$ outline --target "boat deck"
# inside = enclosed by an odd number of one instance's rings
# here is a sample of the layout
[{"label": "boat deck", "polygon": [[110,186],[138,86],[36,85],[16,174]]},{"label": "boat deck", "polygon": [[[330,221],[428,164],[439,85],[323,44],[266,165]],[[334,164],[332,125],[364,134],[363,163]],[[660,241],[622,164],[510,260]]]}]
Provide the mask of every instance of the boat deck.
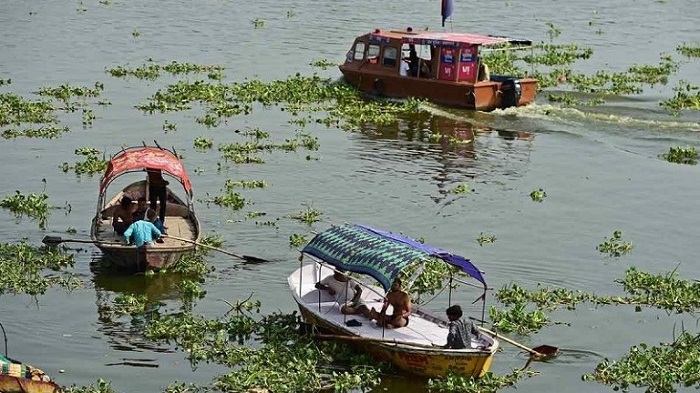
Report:
[{"label": "boat deck", "polygon": [[[165,225],[168,233],[170,235],[195,241],[197,238],[197,230],[194,222],[188,218],[176,216],[167,216]],[[126,247],[123,237],[117,235],[111,224],[111,219],[101,219],[97,226],[96,239],[100,241],[107,242],[123,243]],[[154,243],[152,247],[157,249],[160,248],[168,248],[181,247],[192,244],[171,238],[165,237],[163,243]]]},{"label": "boat deck", "polygon": [[[362,315],[345,315],[340,312],[340,306],[327,291],[320,291],[314,287],[315,283],[332,273],[331,269],[324,267],[320,273],[316,265],[306,265],[290,275],[288,280],[297,302],[318,318],[350,334],[373,339],[391,340],[399,343],[406,342],[427,345],[445,345],[448,332],[447,323],[415,307],[410,317],[408,326],[395,329],[385,329],[376,325],[376,321],[372,321]],[[364,287],[362,295],[363,302],[370,308],[381,310],[383,289],[377,287]],[[473,339],[471,345],[473,349],[457,350],[455,351],[469,351],[481,346],[488,347],[494,344],[492,337],[480,334],[480,338]],[[347,326],[346,322],[353,319],[359,321],[362,326]],[[390,306],[386,314],[391,314],[392,310]],[[301,293],[299,288],[301,279]]]}]

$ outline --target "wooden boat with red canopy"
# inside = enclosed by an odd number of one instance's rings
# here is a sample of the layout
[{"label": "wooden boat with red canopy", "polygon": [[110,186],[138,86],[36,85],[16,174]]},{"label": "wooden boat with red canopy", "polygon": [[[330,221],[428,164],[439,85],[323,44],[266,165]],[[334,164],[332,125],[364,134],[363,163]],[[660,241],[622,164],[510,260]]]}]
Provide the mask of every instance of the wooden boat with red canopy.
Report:
[{"label": "wooden boat with red canopy", "polygon": [[[96,214],[92,221],[91,230],[91,238],[100,250],[117,266],[134,270],[161,269],[169,267],[175,263],[183,253],[193,251],[201,236],[200,225],[193,208],[193,192],[191,182],[183,164],[175,152],[158,146],[142,146],[123,149],[111,158],[99,184],[99,194]],[[166,208],[163,222],[170,237],[165,237],[162,243],[156,243],[139,247],[127,243],[124,238],[116,233],[112,225],[114,212],[124,197],[129,197],[135,205],[140,197],[150,202],[149,188],[149,177],[147,171],[159,171],[164,175],[177,181],[183,188],[179,196],[171,188],[166,186]],[[107,191],[109,186],[124,175],[134,173],[141,174],[141,179],[126,185],[107,200]],[[160,212],[161,201],[154,201],[156,205],[155,211]]]},{"label": "wooden boat with red canopy", "polygon": [[486,111],[530,104],[536,99],[537,80],[529,77],[523,78],[501,75],[489,75],[488,67],[482,60],[482,51],[519,48],[531,45],[531,41],[492,36],[465,33],[415,32],[410,28],[405,30],[377,30],[357,37],[346,57],[345,62],[339,66],[347,82],[362,91],[380,96],[399,98],[415,97],[425,99],[438,104]]}]

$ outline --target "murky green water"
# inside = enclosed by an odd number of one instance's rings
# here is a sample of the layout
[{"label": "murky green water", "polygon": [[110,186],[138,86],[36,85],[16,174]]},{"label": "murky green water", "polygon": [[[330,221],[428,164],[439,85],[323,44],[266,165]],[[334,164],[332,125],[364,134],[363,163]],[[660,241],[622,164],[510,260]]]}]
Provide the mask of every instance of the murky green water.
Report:
[{"label": "murky green water", "polygon": [[[132,107],[172,80],[165,78],[153,82],[112,78],[103,70],[119,65],[139,66],[149,59],[224,65],[228,81],[256,78],[270,80],[317,71],[308,64],[321,58],[340,62],[354,37],[376,27],[440,28],[439,2],[305,2],[163,1],[150,3],[115,1],[111,3],[48,1],[38,3],[8,0],[0,2],[0,79],[13,79],[0,92],[13,91],[29,97],[42,86],[106,84],[103,98],[113,105],[95,108],[95,124],[83,130],[79,113],[67,115],[63,122],[73,131],[56,140],[0,140],[3,197],[15,191],[41,192],[45,177],[52,206],[71,205],[72,212],[54,211],[46,232],[27,219],[17,222],[8,212],[0,212],[0,235],[7,243],[25,238],[37,244],[47,233],[87,239],[97,196],[97,179],[62,173],[58,165],[79,160],[73,150],[87,145],[111,153],[122,147],[156,140],[185,154],[204,231],[222,236],[228,249],[273,260],[265,265],[244,265],[225,256],[211,255],[218,272],[204,284],[208,294],[195,311],[215,317],[229,311],[226,303],[255,294],[267,310],[294,310],[285,279],[295,267],[297,252],[288,246],[289,234],[310,232],[308,226],[286,218],[310,206],[323,212],[324,221],[313,226],[318,231],[333,223],[357,222],[405,233],[472,258],[495,289],[513,281],[530,288],[539,283],[608,294],[622,293],[615,281],[631,264],[656,273],[676,268],[687,278],[698,277],[696,230],[700,188],[698,168],[667,163],[657,157],[673,146],[698,146],[700,127],[698,114],[670,117],[658,107],[658,100],[672,96],[671,88],[679,78],[698,84],[699,62],[686,62],[668,85],[647,90],[642,96],[615,100],[603,107],[581,111],[552,107],[541,94],[537,104],[506,113],[475,114],[433,107],[434,118],[386,129],[373,127],[348,133],[311,124],[305,129],[320,139],[321,149],[307,162],[305,153],[270,154],[265,165],[235,165],[217,172],[218,152],[195,152],[192,142],[197,135],[213,138],[215,144],[234,142],[233,130],[256,126],[271,132],[277,140],[293,137],[295,129],[284,112],[257,108],[252,115],[231,118],[227,124],[210,131],[194,122],[195,112],[144,115]],[[43,368],[64,385],[92,383],[101,376],[121,392],[154,392],[174,381],[207,382],[221,369],[207,365],[192,371],[182,353],[146,342],[136,333],[138,321],[100,319],[100,309],[119,293],[145,293],[176,308],[177,291],[169,280],[111,276],[90,270],[90,262],[100,255],[89,245],[78,252],[76,271],[86,286],[69,294],[57,290],[40,297],[1,295],[0,318],[9,335],[9,355]],[[591,46],[596,54],[581,70],[624,69],[633,64],[657,64],[660,53],[672,53],[680,42],[697,42],[700,13],[692,1],[615,0],[610,2],[490,1],[457,2],[453,29],[547,40],[548,21],[562,29],[556,42],[576,42]],[[606,387],[580,381],[602,357],[618,358],[639,342],[655,343],[672,338],[674,324],[694,325],[693,320],[649,308],[637,314],[630,307],[581,307],[574,312],[555,312],[552,319],[571,323],[571,327],[553,326],[523,341],[531,345],[548,344],[568,349],[558,360],[532,365],[541,375],[518,384],[520,392],[609,391]],[[200,201],[220,192],[226,179],[268,181],[270,188],[243,192],[254,203],[249,210],[264,211],[277,226],[261,226],[243,216]],[[636,246],[631,255],[618,260],[603,258],[595,248],[617,228]],[[419,135],[427,130],[438,130],[475,141],[458,147],[421,142]],[[507,345],[494,361],[493,370],[501,373],[523,365],[526,357]],[[383,388],[398,392],[416,388],[412,380],[388,380]],[[497,235],[497,242],[480,247],[475,240],[481,232]],[[446,192],[465,181],[473,187],[473,193],[455,195]],[[548,194],[544,203],[532,202],[528,193],[542,187]],[[111,366],[127,360],[159,367]],[[165,133],[161,128],[165,120],[178,125],[178,131]],[[460,293],[458,299],[467,306],[474,294]],[[325,76],[340,77],[336,68],[318,72]],[[431,306],[440,311],[447,300],[438,298]],[[255,29],[251,20],[266,19],[264,27]]]}]

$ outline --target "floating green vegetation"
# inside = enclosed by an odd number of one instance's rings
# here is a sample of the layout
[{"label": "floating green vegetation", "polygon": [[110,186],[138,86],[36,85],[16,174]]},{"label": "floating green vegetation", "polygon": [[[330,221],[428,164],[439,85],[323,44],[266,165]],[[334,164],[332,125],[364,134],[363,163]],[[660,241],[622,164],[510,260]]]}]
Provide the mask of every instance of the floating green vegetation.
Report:
[{"label": "floating green vegetation", "polygon": [[[230,84],[180,81],[156,92],[147,103],[137,105],[137,108],[148,113],[190,110],[195,102],[201,104],[206,112],[195,120],[208,127],[216,127],[230,117],[252,113],[255,102],[266,108],[275,105],[280,105],[282,110],[296,116],[308,112],[321,112],[325,117],[314,120],[329,127],[333,126],[348,129],[367,123],[392,124],[401,116],[419,112],[422,101],[411,99],[401,103],[381,100],[365,100],[359,92],[342,81],[335,81],[315,75],[308,77],[297,74],[285,80],[278,80],[267,83],[257,80],[248,80]],[[233,160],[237,162],[250,162],[250,158],[236,156]],[[307,148],[312,150],[315,143],[311,143]],[[301,123],[306,124],[309,120],[305,119]]]},{"label": "floating green vegetation", "polygon": [[[48,195],[43,191],[39,194],[32,193],[26,196],[17,189],[14,195],[6,197],[0,201],[0,207],[10,210],[18,220],[26,216],[38,221],[40,229],[46,229],[46,225],[51,212],[52,207],[47,203]],[[42,180],[46,186],[45,179]]]},{"label": "floating green vegetation", "polygon": [[0,86],[7,85],[8,85],[12,83],[11,79],[7,78],[9,79],[4,80],[0,78]]},{"label": "floating green vegetation", "polygon": [[[194,253],[189,253],[182,256],[180,258],[174,266],[169,269],[169,272],[178,273],[187,277],[191,277],[200,279],[215,270],[205,262],[204,256],[207,255],[206,248],[203,248]],[[208,244],[207,241],[211,241],[217,245],[217,241],[205,238],[199,243]],[[211,244],[214,247],[218,247]],[[167,272],[162,272],[163,273],[169,273]]]},{"label": "floating green vegetation", "polygon": [[84,161],[79,161],[71,165],[65,161],[59,168],[65,173],[72,170],[73,170],[77,176],[86,175],[90,176],[103,173],[107,166],[108,162],[105,157],[105,152],[102,152],[94,148],[88,147],[83,147],[75,150],[74,155],[85,157]]},{"label": "floating green vegetation", "polygon": [[256,211],[250,211],[246,213],[246,218],[255,218],[264,216],[268,213]]},{"label": "floating green vegetation", "polygon": [[503,333],[515,332],[521,335],[525,335],[539,330],[545,326],[552,324],[547,314],[542,310],[538,308],[529,311],[526,304],[522,303],[515,303],[511,309],[507,310],[499,310],[494,306],[490,306],[489,311],[489,316],[492,321],[494,328]]},{"label": "floating green vegetation", "polygon": [[582,380],[594,381],[611,386],[616,391],[628,392],[631,387],[644,388],[646,392],[655,393],[667,393],[676,392],[679,387],[684,388],[697,387],[700,380],[700,334],[694,335],[684,331],[673,342],[651,347],[643,343],[631,348],[629,354],[618,361],[605,359],[597,365],[594,373],[583,375]]},{"label": "floating green vegetation", "polygon": [[557,37],[561,34],[561,29],[557,28],[552,22],[546,22],[545,24],[548,28],[548,35],[550,39],[551,40],[552,40]]},{"label": "floating green vegetation", "polygon": [[452,373],[448,374],[443,378],[428,380],[428,387],[430,392],[449,392],[472,393],[496,393],[505,388],[515,386],[518,381],[525,377],[532,377],[538,374],[537,372],[525,369],[515,369],[509,374],[501,376],[488,372],[478,379],[461,377]]},{"label": "floating green vegetation", "polygon": [[311,66],[320,68],[324,70],[325,70],[331,67],[336,67],[337,65],[336,63],[325,59],[322,59],[309,63]]},{"label": "floating green vegetation", "polygon": [[699,155],[697,150],[693,147],[669,147],[669,152],[661,154],[660,157],[664,159],[669,162],[681,164],[695,165],[697,164]]},{"label": "floating green vegetation", "polygon": [[307,240],[307,235],[303,234],[296,234],[296,233],[289,236],[289,241],[290,247],[291,247],[295,248],[307,243],[308,239]]},{"label": "floating green vegetation", "polygon": [[604,253],[611,257],[618,257],[629,254],[633,250],[634,246],[631,242],[626,242],[622,240],[622,231],[616,230],[610,238],[605,239],[605,241],[597,246],[596,248],[600,253]]},{"label": "floating green vegetation", "polygon": [[449,193],[454,194],[460,194],[467,193],[472,191],[471,187],[467,183],[463,183],[456,186],[448,191]]},{"label": "floating green vegetation", "polygon": [[[172,123],[167,120],[165,120],[163,125],[162,128],[164,132],[172,132],[177,131],[177,125],[176,123]],[[196,139],[195,141],[195,148],[196,146]]]},{"label": "floating green vegetation", "polygon": [[[402,273],[401,277],[404,282],[409,282],[410,278],[414,276],[418,268],[422,270],[412,284],[405,289],[416,303],[422,303],[422,299],[424,295],[434,295],[437,290],[443,291],[447,286],[445,283],[449,277],[466,277],[462,272],[453,266],[445,263],[443,260],[435,259],[430,259],[422,266],[417,264]],[[453,281],[452,287],[457,287]],[[419,238],[415,240],[423,243]]]},{"label": "floating green vegetation", "polygon": [[506,306],[529,303],[534,303],[538,308],[551,311],[562,305],[571,310],[575,309],[576,305],[582,302],[592,300],[592,296],[588,294],[578,291],[573,291],[562,288],[543,287],[539,285],[537,291],[529,291],[516,284],[504,285],[495,295],[500,302]]},{"label": "floating green vegetation", "polygon": [[88,386],[81,386],[79,387],[74,385],[63,390],[66,393],[116,393],[111,386],[111,383],[106,381],[102,379],[98,379],[95,384],[92,384]]},{"label": "floating green vegetation", "polygon": [[143,294],[138,295],[126,294],[120,294],[115,297],[113,311],[117,315],[128,315],[141,314],[145,312],[148,302],[148,297]]},{"label": "floating green vegetation", "polygon": [[222,235],[215,234],[217,235],[207,235],[202,237],[200,241],[200,243],[201,243],[215,247],[221,247],[223,244],[223,240],[221,236]]},{"label": "floating green vegetation", "polygon": [[539,202],[543,202],[544,200],[547,196],[546,192],[541,188],[537,190],[533,190],[529,195],[532,200],[532,201]]},{"label": "floating green vegetation", "polygon": [[63,269],[73,266],[74,262],[73,256],[62,253],[57,250],[43,247],[39,248],[21,242],[12,244],[0,243],[0,295],[6,293],[36,295],[44,294],[49,287],[56,285],[71,290],[80,287],[80,281],[68,274],[58,273]]},{"label": "floating green vegetation", "polygon": [[310,206],[298,213],[290,215],[289,218],[297,220],[305,223],[310,225],[321,220],[323,213]]},{"label": "floating green vegetation", "polygon": [[268,186],[266,182],[262,180],[243,180],[235,181],[228,179],[225,183],[226,188],[245,188],[249,189],[258,188],[265,188]]},{"label": "floating green vegetation", "polygon": [[234,190],[235,187],[229,183],[229,180],[227,180],[222,191],[223,193],[222,195],[216,196],[212,199],[206,200],[206,202],[211,202],[220,206],[226,207],[230,208],[234,210],[240,210],[244,208],[248,203],[244,197],[239,193]]},{"label": "floating green vegetation", "polygon": [[676,49],[678,52],[685,56],[690,57],[700,58],[700,44],[687,44],[683,43],[685,44],[680,44]]},{"label": "floating green vegetation", "polygon": [[65,126],[64,127],[52,126],[45,126],[47,127],[33,128],[26,128],[21,130],[17,129],[7,129],[2,132],[2,137],[6,139],[12,139],[20,137],[53,139],[57,138],[61,135],[69,131],[69,127]]},{"label": "floating green vegetation", "polygon": [[211,138],[201,137],[196,137],[194,140],[194,148],[201,151],[207,150],[212,148],[213,146],[213,142]]},{"label": "floating green vegetation", "polygon": [[497,239],[495,235],[487,235],[482,232],[481,232],[479,236],[476,240],[479,244],[481,246],[486,243],[494,243]]},{"label": "floating green vegetation", "polygon": [[153,62],[149,62],[133,69],[126,66],[118,66],[105,71],[114,77],[124,77],[131,76],[140,79],[144,79],[155,80],[160,76],[161,70],[173,75],[178,75],[194,73],[206,73],[212,75],[217,75],[221,73],[225,67],[219,66],[200,65],[186,62],[182,63],[175,61],[163,65]]},{"label": "floating green vegetation", "polygon": [[0,93],[0,126],[6,126],[12,124],[19,125],[22,123],[53,123],[57,122],[55,112],[55,107],[51,101],[28,101],[16,94],[12,93]]},{"label": "floating green vegetation", "polygon": [[679,81],[677,85],[674,88],[674,97],[670,99],[660,102],[660,105],[664,107],[673,113],[677,113],[684,109],[700,110],[700,87],[698,86],[692,85],[685,81]]},{"label": "floating green vegetation", "polygon": [[212,384],[216,390],[238,392],[273,390],[277,392],[314,392],[327,389],[346,391],[357,389],[364,391],[378,384],[380,369],[366,355],[358,355],[343,345],[331,342],[315,342],[307,336],[299,335],[299,317],[296,313],[260,315],[260,302],[248,299],[231,304],[231,309],[224,318],[209,319],[187,313],[175,316],[166,315],[152,320],[147,325],[145,333],[149,339],[175,344],[186,352],[193,368],[202,362],[214,362],[231,369],[227,374],[219,375]]},{"label": "floating green vegetation", "polygon": [[136,38],[140,37],[141,34],[139,30],[138,29],[134,29],[132,32],[132,37]]},{"label": "floating green vegetation", "polygon": [[41,96],[48,96],[67,103],[74,97],[85,98],[89,98],[98,97],[104,89],[104,85],[100,82],[96,82],[93,89],[83,86],[72,86],[69,84],[60,85],[59,87],[51,88],[41,88],[38,93]]},{"label": "floating green vegetation", "polygon": [[673,271],[665,275],[656,275],[646,272],[638,271],[635,267],[631,267],[626,271],[624,280],[616,282],[622,283],[625,291],[633,296],[628,299],[629,303],[650,305],[659,308],[670,310],[674,310],[679,313],[686,312],[694,313],[700,310],[700,282],[696,281],[688,281],[679,279],[677,272]]},{"label": "floating green vegetation", "polygon": [[251,21],[255,29],[256,28],[260,28],[265,26],[266,20],[265,20],[257,18],[256,19]]}]

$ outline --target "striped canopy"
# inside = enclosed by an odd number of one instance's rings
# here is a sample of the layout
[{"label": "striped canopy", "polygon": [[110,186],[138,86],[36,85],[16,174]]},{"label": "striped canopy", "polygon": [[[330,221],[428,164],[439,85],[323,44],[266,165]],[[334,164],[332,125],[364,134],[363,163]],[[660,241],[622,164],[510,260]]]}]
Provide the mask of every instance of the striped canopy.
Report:
[{"label": "striped canopy", "polygon": [[379,281],[386,291],[400,272],[410,267],[415,263],[427,257],[432,257],[440,259],[459,268],[472,277],[478,280],[486,287],[485,281],[480,271],[467,259],[415,241],[406,237],[360,225],[347,224],[340,226],[335,226],[317,235],[306,245],[302,251],[332,265],[345,270],[369,275]]}]

